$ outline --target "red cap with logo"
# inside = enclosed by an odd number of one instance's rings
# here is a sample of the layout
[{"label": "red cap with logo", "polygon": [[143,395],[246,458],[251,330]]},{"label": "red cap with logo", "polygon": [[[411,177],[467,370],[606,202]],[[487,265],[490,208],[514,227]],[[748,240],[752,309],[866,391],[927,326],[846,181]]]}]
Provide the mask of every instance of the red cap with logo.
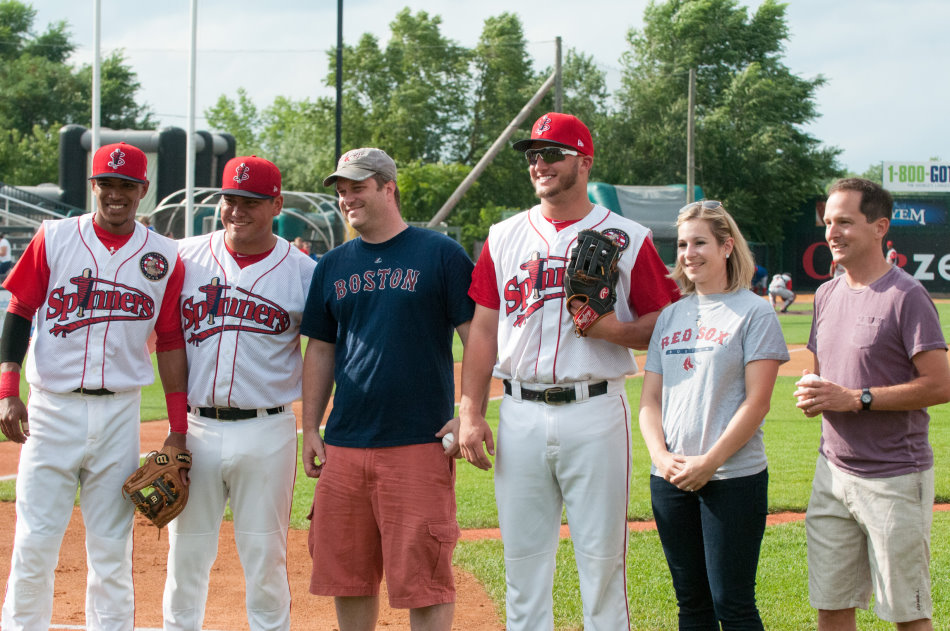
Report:
[{"label": "red cap with logo", "polygon": [[518,151],[524,151],[530,148],[532,143],[536,141],[543,141],[556,145],[576,150],[583,154],[593,157],[594,153],[594,147],[590,132],[586,125],[575,116],[568,114],[551,112],[541,116],[533,125],[530,139],[521,140],[514,143],[513,148]]},{"label": "red cap with logo", "polygon": [[242,196],[262,199],[267,198],[274,198],[281,194],[281,175],[277,165],[267,160],[253,155],[235,157],[228,161],[224,169],[220,194]]},{"label": "red cap with logo", "polygon": [[136,147],[125,143],[121,142],[102,146],[94,153],[91,179],[108,178],[117,178],[142,183],[147,182],[147,161],[145,153]]}]

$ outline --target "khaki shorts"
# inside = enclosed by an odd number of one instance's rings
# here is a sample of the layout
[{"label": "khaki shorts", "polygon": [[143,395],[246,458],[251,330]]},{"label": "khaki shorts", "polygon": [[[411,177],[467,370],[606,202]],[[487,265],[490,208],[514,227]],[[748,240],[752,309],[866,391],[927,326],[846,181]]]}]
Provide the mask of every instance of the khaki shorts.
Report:
[{"label": "khaki shorts", "polygon": [[316,486],[309,541],[313,565],[310,589],[312,594],[336,597],[378,595],[381,578],[385,574],[391,607],[412,609],[454,602],[455,596],[452,557],[460,532],[456,519],[455,484],[455,459],[446,456],[440,443],[369,449],[326,446],[327,459]]},{"label": "khaki shorts", "polygon": [[817,609],[830,610],[868,608],[872,589],[875,596],[875,614],[886,622],[906,622],[932,617],[929,564],[930,556],[930,538],[934,493],[934,473],[932,468],[926,471],[885,478],[863,478],[844,473],[819,454],[806,520],[808,555],[810,604]]}]

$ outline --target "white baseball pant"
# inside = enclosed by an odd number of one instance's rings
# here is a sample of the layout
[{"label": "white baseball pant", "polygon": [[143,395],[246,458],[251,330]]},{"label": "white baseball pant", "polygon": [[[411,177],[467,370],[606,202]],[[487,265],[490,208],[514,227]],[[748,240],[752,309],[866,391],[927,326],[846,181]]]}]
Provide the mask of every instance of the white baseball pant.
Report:
[{"label": "white baseball pant", "polygon": [[[495,477],[496,498],[505,557],[507,627],[508,631],[534,631],[553,628],[553,580],[562,508],[566,507],[579,575],[585,629],[592,631],[616,631],[629,628],[625,576],[625,561],[627,537],[626,518],[630,469],[630,413],[622,381],[611,381],[607,394],[568,404],[558,405],[524,401],[507,394],[501,402]],[[521,388],[544,389],[536,384],[521,384]]]},{"label": "white baseball pant", "polygon": [[220,526],[229,497],[233,515],[236,545],[244,572],[248,623],[252,631],[290,629],[290,593],[286,562],[286,548],[297,456],[297,435],[295,418],[288,405],[284,413],[238,421],[220,421],[189,414],[187,444],[193,455],[193,466],[190,472],[189,501],[182,513],[169,524],[168,572],[163,599],[164,629],[168,631],[200,631],[204,618],[210,571],[216,557]]},{"label": "white baseball pant", "polygon": [[132,535],[133,505],[121,497],[121,486],[139,465],[140,390],[102,396],[51,393],[32,387],[29,405],[30,436],[21,450],[16,487],[17,524],[8,583],[0,624],[7,631],[48,629],[52,615],[54,575],[61,543],[71,516],[78,485],[80,489],[80,505],[86,531],[87,566],[86,627],[89,631],[129,631],[133,628]]}]

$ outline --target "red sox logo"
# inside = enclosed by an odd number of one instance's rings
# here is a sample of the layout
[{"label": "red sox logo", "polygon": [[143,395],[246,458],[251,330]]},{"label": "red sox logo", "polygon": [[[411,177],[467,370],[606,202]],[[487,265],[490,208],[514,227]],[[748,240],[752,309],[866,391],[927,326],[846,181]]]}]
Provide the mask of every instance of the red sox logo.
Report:
[{"label": "red sox logo", "polygon": [[542,120],[539,121],[537,127],[536,131],[536,135],[541,135],[546,131],[550,130],[552,121],[549,117],[545,116]]},{"label": "red sox logo", "polygon": [[[77,329],[105,322],[147,320],[152,318],[155,312],[153,299],[138,289],[121,283],[93,277],[90,268],[85,268],[80,276],[72,277],[70,281],[77,289],[68,293],[65,287],[54,288],[47,299],[45,316],[48,321],[59,321],[49,331],[54,337],[60,335],[64,337]],[[90,316],[94,311],[107,311],[104,315]],[[70,322],[65,322],[74,313],[77,318]]]},{"label": "red sox logo", "polygon": [[519,327],[548,300],[564,298],[563,282],[564,266],[567,260],[562,257],[542,258],[540,252],[534,252],[528,261],[521,264],[518,268],[527,272],[526,276],[522,279],[517,275],[505,283],[503,293],[506,315],[511,315],[516,312],[520,312],[515,319],[513,326]]},{"label": "red sox logo", "polygon": [[125,153],[119,149],[115,149],[110,155],[110,160],[106,165],[115,170],[119,169],[121,166],[125,165]]},{"label": "red sox logo", "polygon": [[[287,330],[290,325],[290,317],[287,311],[272,301],[242,288],[220,283],[219,277],[213,277],[209,283],[198,287],[198,291],[204,294],[204,298],[188,297],[182,303],[183,328],[185,332],[192,331],[186,342],[197,346],[209,337],[229,331],[242,331],[267,335],[277,335]],[[230,297],[226,292],[232,288],[247,298]]]}]

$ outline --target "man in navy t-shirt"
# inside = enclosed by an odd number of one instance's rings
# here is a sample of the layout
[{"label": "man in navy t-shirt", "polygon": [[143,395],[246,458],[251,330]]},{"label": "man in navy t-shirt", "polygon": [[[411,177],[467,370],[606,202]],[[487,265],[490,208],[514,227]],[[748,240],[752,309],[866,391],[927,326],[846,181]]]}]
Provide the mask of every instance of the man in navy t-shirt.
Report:
[{"label": "man in navy t-shirt", "polygon": [[[455,597],[451,560],[458,534],[454,490],[456,442],[444,449],[440,439],[450,432],[458,436],[458,419],[454,417],[453,330],[457,330],[464,344],[475,306],[467,294],[473,264],[459,244],[439,233],[408,226],[401,216],[395,164],[381,149],[363,148],[347,152],[323,185],[335,185],[343,215],[360,236],[326,253],[314,273],[300,332],[309,338],[304,361],[303,396],[303,465],[308,476],[321,478],[315,492],[310,538],[313,566],[310,593],[334,597],[340,630],[374,628],[378,612],[378,589],[384,571],[392,607],[409,609],[412,628],[451,629]],[[323,439],[318,432],[335,382],[336,388]]]}]

